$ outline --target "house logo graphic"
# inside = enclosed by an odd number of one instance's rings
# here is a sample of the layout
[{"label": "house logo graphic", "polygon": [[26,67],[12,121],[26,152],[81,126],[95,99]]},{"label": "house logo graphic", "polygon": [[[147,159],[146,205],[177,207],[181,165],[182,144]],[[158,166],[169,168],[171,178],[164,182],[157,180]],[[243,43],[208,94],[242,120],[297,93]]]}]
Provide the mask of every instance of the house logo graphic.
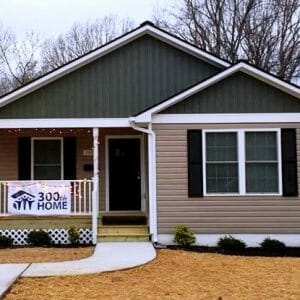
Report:
[{"label": "house logo graphic", "polygon": [[35,196],[22,190],[21,190],[10,196],[15,199],[16,199],[13,204],[13,208],[16,210],[20,211],[21,210],[30,210],[32,209],[32,205],[35,200],[34,201]]}]

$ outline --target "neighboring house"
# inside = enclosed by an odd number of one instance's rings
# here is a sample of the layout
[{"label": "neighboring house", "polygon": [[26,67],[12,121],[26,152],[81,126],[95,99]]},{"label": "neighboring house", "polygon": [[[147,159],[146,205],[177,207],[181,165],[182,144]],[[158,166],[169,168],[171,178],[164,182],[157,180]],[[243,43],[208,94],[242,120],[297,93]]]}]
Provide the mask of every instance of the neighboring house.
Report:
[{"label": "neighboring house", "polygon": [[[225,234],[237,235],[251,246],[271,235],[291,245],[300,245],[300,199],[298,193],[300,186],[300,120],[300,89],[244,62],[232,65],[146,22],[136,29],[93,51],[0,98],[0,231],[15,238],[15,243],[24,243],[24,235],[32,228],[50,229],[57,241],[64,242],[66,229],[76,225],[89,240],[93,229],[93,241],[115,239],[142,239],[150,237],[153,242],[172,243],[174,226],[182,223],[188,225],[195,233],[199,244],[214,245],[219,237]],[[30,200],[42,198],[51,213],[39,216],[27,211],[10,213],[9,193],[31,194]],[[66,201],[70,197],[71,207],[61,205],[59,214],[53,213],[52,201]]]}]

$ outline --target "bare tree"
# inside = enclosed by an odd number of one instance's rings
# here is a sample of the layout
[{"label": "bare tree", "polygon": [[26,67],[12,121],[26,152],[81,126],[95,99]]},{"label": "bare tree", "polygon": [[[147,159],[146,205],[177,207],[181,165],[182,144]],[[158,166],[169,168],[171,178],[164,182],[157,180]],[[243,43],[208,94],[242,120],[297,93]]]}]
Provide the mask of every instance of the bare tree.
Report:
[{"label": "bare tree", "polygon": [[299,77],[300,67],[300,0],[184,0],[180,0],[178,5],[164,11],[163,13],[155,14],[154,19],[157,25],[165,28],[174,33],[206,50],[234,63],[240,59],[246,59],[253,64],[268,71],[272,72],[281,78],[287,80],[294,80]]},{"label": "bare tree", "polygon": [[3,94],[17,87],[25,84],[40,75],[40,72],[38,64],[38,52],[40,45],[38,36],[33,33],[28,33],[25,39],[19,43],[15,35],[9,30],[2,27],[0,29],[0,93]]},{"label": "bare tree", "polygon": [[60,36],[55,39],[49,39],[44,43],[42,51],[42,58],[43,70],[46,71],[56,68],[76,58],[81,56],[102,45],[110,41],[119,35],[128,31],[133,28],[134,24],[130,19],[124,19],[120,20],[115,16],[108,16],[101,19],[96,19],[96,21],[91,23],[87,22],[83,24],[79,23],[75,23],[69,31],[65,34]]}]

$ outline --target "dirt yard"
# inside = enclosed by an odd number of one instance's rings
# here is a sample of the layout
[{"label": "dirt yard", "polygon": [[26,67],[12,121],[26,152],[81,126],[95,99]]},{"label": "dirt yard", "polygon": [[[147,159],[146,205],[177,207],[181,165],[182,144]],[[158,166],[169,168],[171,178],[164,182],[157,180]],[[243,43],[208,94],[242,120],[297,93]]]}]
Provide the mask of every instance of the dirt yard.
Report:
[{"label": "dirt yard", "polygon": [[94,247],[70,248],[44,248],[39,247],[35,248],[28,248],[6,249],[0,249],[0,263],[24,263],[47,262],[56,262],[68,260],[75,260],[88,257],[92,255],[94,251]]},{"label": "dirt yard", "polygon": [[83,276],[55,277],[31,279],[21,279],[13,286],[5,300],[18,299],[100,299],[214,299],[218,300],[233,299],[300,299],[300,258],[270,258],[230,256],[217,254],[204,254],[170,250],[160,250],[156,259],[147,265],[129,270]]}]

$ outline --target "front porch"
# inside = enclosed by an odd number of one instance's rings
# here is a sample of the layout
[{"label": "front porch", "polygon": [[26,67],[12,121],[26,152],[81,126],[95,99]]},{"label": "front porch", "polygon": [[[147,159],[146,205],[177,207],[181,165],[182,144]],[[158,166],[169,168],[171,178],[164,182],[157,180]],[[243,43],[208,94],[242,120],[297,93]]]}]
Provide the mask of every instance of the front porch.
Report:
[{"label": "front porch", "polygon": [[[30,128],[20,129],[0,129],[0,232],[7,234],[10,231],[40,229],[48,229],[67,230],[70,224],[81,230],[88,229],[93,233],[93,242],[107,240],[149,240],[148,214],[149,210],[148,189],[148,182],[147,135],[129,128]],[[32,214],[25,206],[24,199],[20,199],[18,206],[12,207],[10,197],[21,196],[19,191],[28,193],[32,196],[44,193],[45,205],[37,202],[40,209],[43,205],[49,207],[49,214],[36,211]],[[56,214],[50,203],[52,199],[55,207],[55,197],[61,198],[63,194],[70,200],[68,213],[59,210]],[[32,201],[33,203],[40,196],[36,196]]]}]

